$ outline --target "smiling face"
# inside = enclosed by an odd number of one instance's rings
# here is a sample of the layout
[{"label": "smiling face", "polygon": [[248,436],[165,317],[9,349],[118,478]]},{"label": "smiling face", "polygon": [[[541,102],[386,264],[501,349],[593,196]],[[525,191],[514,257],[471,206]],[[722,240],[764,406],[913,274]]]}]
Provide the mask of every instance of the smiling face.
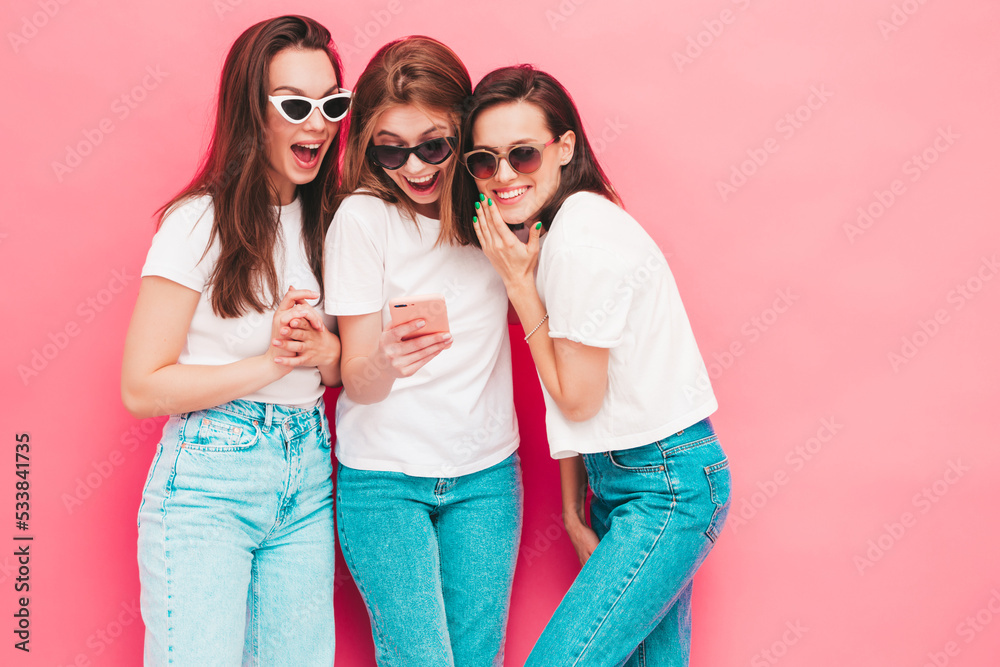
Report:
[{"label": "smiling face", "polygon": [[[433,139],[455,136],[455,129],[446,111],[421,109],[411,105],[398,105],[389,108],[380,115],[373,128],[372,144],[411,147]],[[431,218],[439,218],[439,201],[444,180],[451,177],[454,160],[454,153],[440,164],[434,165],[424,162],[412,152],[400,168],[392,170],[376,166],[384,172],[414,204],[417,212]]]},{"label": "smiling face", "polygon": [[[497,171],[490,179],[475,180],[479,190],[498,204],[501,215],[509,225],[535,221],[539,210],[556,194],[560,181],[560,168],[572,159],[575,145],[575,133],[567,130],[559,140],[543,149],[541,167],[530,174],[522,174],[513,170],[506,159],[500,160]],[[553,139],[553,133],[548,129],[542,109],[529,101],[496,105],[483,110],[476,118],[472,133],[474,149],[487,148],[504,152],[510,145],[534,143],[543,144]]]},{"label": "smiling face", "polygon": [[[265,134],[269,177],[279,193],[280,204],[287,205],[295,198],[295,186],[311,182],[316,176],[320,166],[340,127],[340,122],[329,122],[317,107],[303,123],[295,124],[284,119],[272,103],[266,106],[266,121]],[[307,50],[288,48],[275,55],[270,64],[268,95],[299,95],[315,99],[321,99],[339,91],[339,83],[328,54],[321,50]]]}]

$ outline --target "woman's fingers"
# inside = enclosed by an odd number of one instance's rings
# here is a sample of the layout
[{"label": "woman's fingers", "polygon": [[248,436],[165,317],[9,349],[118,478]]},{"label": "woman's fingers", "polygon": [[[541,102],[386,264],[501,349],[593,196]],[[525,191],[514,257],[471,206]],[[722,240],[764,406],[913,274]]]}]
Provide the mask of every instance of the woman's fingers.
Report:
[{"label": "woman's fingers", "polygon": [[409,377],[444,350],[451,346],[452,342],[449,338],[449,340],[436,343],[399,359],[401,365],[396,367],[404,377]]},{"label": "woman's fingers", "polygon": [[294,305],[296,301],[302,301],[310,299],[318,299],[319,295],[316,291],[308,290],[296,289],[290,286],[288,292],[284,295],[279,304],[278,309],[280,311],[289,309]]},{"label": "woman's fingers", "polygon": [[417,331],[426,325],[426,321],[422,319],[416,319],[385,330],[387,331],[395,341],[402,341],[403,338]]},{"label": "woman's fingers", "polygon": [[475,216],[474,225],[477,229],[477,233],[479,236],[481,245],[484,250],[492,244],[492,239],[491,230],[486,217],[487,213],[483,208],[485,201],[485,196],[480,194],[476,202],[473,214]]}]

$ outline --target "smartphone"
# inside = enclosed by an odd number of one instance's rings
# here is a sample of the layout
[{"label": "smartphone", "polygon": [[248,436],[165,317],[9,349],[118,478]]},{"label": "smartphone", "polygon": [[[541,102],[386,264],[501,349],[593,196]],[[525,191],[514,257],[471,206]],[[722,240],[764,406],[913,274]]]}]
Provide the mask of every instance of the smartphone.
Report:
[{"label": "smartphone", "polygon": [[429,334],[449,332],[449,328],[445,297],[440,294],[426,294],[400,299],[389,300],[388,304],[393,327],[418,319],[423,319],[426,323],[424,327],[409,335],[405,336],[402,340],[409,340],[413,338]]}]

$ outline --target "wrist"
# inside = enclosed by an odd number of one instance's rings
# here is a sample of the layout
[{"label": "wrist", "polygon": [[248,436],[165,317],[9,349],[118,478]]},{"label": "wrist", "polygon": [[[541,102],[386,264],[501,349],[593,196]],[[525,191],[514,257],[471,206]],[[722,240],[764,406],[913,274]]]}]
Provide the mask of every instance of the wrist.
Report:
[{"label": "wrist", "polygon": [[583,509],[576,507],[571,508],[565,507],[563,513],[563,519],[565,527],[569,530],[582,526],[586,526]]}]

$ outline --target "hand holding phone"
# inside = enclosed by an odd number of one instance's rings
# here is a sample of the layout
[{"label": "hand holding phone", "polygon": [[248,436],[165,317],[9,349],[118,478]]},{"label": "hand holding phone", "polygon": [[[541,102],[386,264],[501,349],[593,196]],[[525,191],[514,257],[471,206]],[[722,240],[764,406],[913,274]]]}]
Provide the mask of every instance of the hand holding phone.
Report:
[{"label": "hand holding phone", "polygon": [[424,320],[425,325],[416,331],[403,337],[403,341],[431,334],[449,332],[449,327],[446,302],[444,296],[439,294],[426,294],[406,298],[390,300],[388,304],[393,327],[418,319]]}]

